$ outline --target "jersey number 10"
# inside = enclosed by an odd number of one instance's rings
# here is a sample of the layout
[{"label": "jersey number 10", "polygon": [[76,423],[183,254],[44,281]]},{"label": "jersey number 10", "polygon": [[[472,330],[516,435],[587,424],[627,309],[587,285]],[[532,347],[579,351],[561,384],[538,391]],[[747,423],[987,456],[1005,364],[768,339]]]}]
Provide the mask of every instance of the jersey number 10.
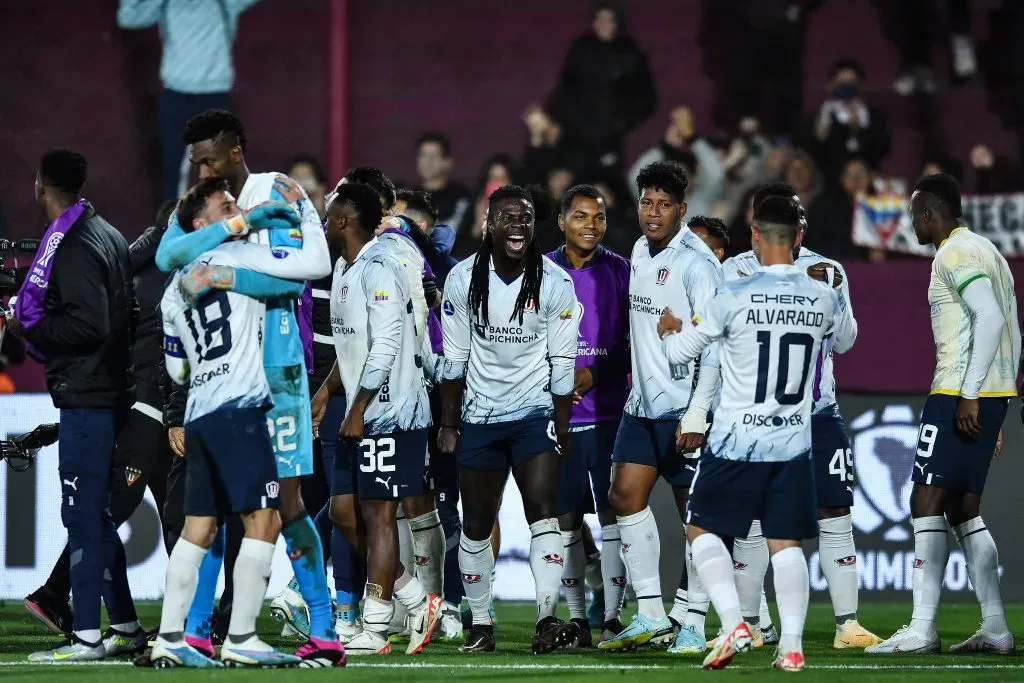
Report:
[{"label": "jersey number 10", "polygon": [[[190,308],[185,310],[186,321],[195,343],[196,352],[200,362],[214,360],[226,355],[232,348],[232,339],[230,321],[231,308],[226,291],[219,290],[203,298],[196,309]],[[208,312],[213,308],[219,309],[219,316],[211,319]]]},{"label": "jersey number 10", "polygon": [[[779,339],[778,350],[777,379],[774,396],[779,405],[796,405],[803,400],[806,388],[814,342],[813,337],[806,333],[784,333]],[[764,403],[767,397],[769,368],[771,353],[772,334],[768,331],[758,331],[757,336],[758,350],[758,373],[755,394],[755,403]],[[803,360],[797,390],[792,393],[787,393],[790,377],[790,356],[793,347],[803,347]]]}]

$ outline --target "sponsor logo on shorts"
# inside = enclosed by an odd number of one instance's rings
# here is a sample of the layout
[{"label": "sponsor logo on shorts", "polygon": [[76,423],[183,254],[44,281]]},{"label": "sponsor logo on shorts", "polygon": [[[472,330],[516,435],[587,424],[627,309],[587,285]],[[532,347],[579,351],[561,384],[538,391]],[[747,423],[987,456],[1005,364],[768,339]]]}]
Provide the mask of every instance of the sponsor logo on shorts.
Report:
[{"label": "sponsor logo on shorts", "polygon": [[463,582],[467,584],[476,584],[481,582],[482,578],[481,574],[467,574],[463,573],[462,578]]},{"label": "sponsor logo on shorts", "polygon": [[544,561],[550,564],[557,564],[564,567],[564,559],[561,555],[557,554],[549,554],[542,557]]},{"label": "sponsor logo on shorts", "polygon": [[425,556],[415,555],[414,560],[416,566],[425,566],[428,562],[429,558]]},{"label": "sponsor logo on shorts", "polygon": [[275,481],[271,481],[266,483],[265,487],[266,493],[268,498],[272,499],[276,499],[279,494],[279,483]]},{"label": "sponsor logo on shorts", "polygon": [[766,415],[744,414],[742,424],[748,426],[760,427],[767,426],[775,427],[790,426],[801,426],[804,424],[802,415],[793,415],[789,417],[784,417],[776,415]]}]

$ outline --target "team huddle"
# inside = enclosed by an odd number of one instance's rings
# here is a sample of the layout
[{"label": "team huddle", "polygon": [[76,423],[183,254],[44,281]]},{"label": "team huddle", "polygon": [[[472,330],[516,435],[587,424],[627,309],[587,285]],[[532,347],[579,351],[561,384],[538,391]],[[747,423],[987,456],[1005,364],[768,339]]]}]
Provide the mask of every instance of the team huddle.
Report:
[{"label": "team huddle", "polygon": [[[921,421],[911,503],[915,528],[914,613],[909,624],[884,641],[858,622],[857,556],[851,519],[854,479],[853,452],[837,403],[832,359],[854,347],[858,329],[843,266],[800,245],[808,225],[796,192],[784,182],[764,186],[755,193],[750,252],[724,260],[729,238],[721,220],[686,216],[687,175],[673,162],[651,163],[637,177],[641,236],[628,261],[600,246],[607,229],[604,197],[594,186],[575,186],[564,194],[557,219],[567,243],[545,256],[534,239],[535,209],[529,191],[510,185],[491,193],[482,244],[475,255],[455,265],[437,288],[412,221],[403,219],[381,187],[352,172],[328,195],[323,224],[299,185],[278,173],[248,173],[235,117],[206,113],[206,127],[190,150],[201,180],[183,196],[156,255],[160,269],[173,275],[161,302],[167,372],[189,390],[185,420],[186,524],[170,556],[159,634],[146,661],[155,666],[341,666],[347,655],[389,654],[398,623],[415,655],[437,637],[461,639],[460,653],[495,651],[492,535],[509,472],[519,489],[531,535],[529,561],[536,589],[535,654],[592,645],[611,651],[658,645],[678,655],[704,656],[704,668],[718,669],[749,648],[777,643],[775,669],[803,670],[802,634],[811,590],[801,541],[816,538],[835,617],[834,647],[881,653],[939,651],[936,617],[950,526],[964,551],[984,620],[979,631],[953,651],[1014,651],[999,593],[996,546],[979,515],[981,493],[1015,381],[1021,348],[1012,275],[992,243],[962,227],[959,190],[948,176],[927,176],[916,187],[910,210],[919,240],[938,247],[928,292],[937,352],[935,379]],[[365,583],[343,611],[332,605],[322,544],[302,503],[299,479],[313,472],[313,448],[332,397],[346,402],[331,480],[330,519],[365,565]],[[321,389],[309,394],[300,318],[306,283],[331,275],[329,317],[337,359]],[[283,533],[295,574],[281,616],[305,641],[293,655],[273,648],[255,634],[277,539]],[[661,590],[659,530],[648,501],[659,476],[671,486],[686,537],[685,566],[672,608],[666,612]],[[209,629],[223,556],[222,520],[240,514],[246,532],[234,566],[234,607],[218,659]],[[601,528],[597,618],[587,618],[583,515],[596,512]],[[449,501],[442,490],[462,499],[458,551],[447,553],[438,510]],[[762,585],[770,562],[780,623],[772,624]],[[401,556],[399,520],[413,530],[412,562]],[[705,633],[705,618],[712,604],[722,624],[719,634]],[[621,622],[627,588],[635,595],[636,616]],[[462,594],[469,604],[465,634],[458,609]],[[556,616],[562,594],[569,620]]]}]

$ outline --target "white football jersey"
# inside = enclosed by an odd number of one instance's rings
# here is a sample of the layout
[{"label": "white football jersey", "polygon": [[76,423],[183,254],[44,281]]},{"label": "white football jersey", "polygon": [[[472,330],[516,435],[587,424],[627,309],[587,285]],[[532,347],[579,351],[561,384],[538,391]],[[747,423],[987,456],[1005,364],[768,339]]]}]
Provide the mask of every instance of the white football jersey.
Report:
[{"label": "white football jersey", "polygon": [[979,397],[1011,397],[1017,395],[1016,380],[1021,351],[1021,341],[1013,276],[1005,259],[989,240],[965,228],[957,228],[940,246],[933,261],[928,291],[933,335],[936,347],[936,366],[930,393],[959,396],[970,359],[972,342],[971,314],[960,295],[970,283],[979,278],[988,278],[1005,320],[996,354],[981,387]]},{"label": "white football jersey", "polygon": [[[161,303],[165,343],[166,368],[171,379],[180,384],[188,384],[185,424],[220,409],[263,407],[271,405],[270,390],[264,370],[262,341],[265,306],[261,301],[229,291],[216,291],[204,297],[199,307],[194,309],[187,306],[179,291],[180,271],[176,271],[166,288]],[[228,266],[237,266],[227,249],[218,247],[203,255],[197,262]]]},{"label": "white football jersey", "polygon": [[419,352],[428,378],[433,378],[434,373],[432,369],[437,365],[437,359],[433,352],[427,328],[428,307],[425,297],[423,282],[426,259],[414,241],[406,235],[389,231],[378,235],[377,239],[396,257],[403,266],[412,300],[414,313],[415,329],[419,345]]},{"label": "white football jersey", "polygon": [[[836,403],[836,384],[834,376],[833,349],[836,343],[845,348],[851,347],[856,339],[858,328],[852,309],[848,280],[845,270],[839,263],[802,246],[794,263],[806,272],[807,268],[823,262],[830,264],[842,277],[842,283],[836,290],[843,316],[841,324],[836,329],[834,338],[828,339],[822,347],[820,356],[816,359],[812,390],[814,403],[813,410],[815,414],[831,410]],[[748,251],[726,260],[723,264],[724,277],[727,282],[737,281],[758,271],[761,267],[756,255],[753,251]]]},{"label": "white football jersey", "polygon": [[[722,380],[721,398],[708,439],[708,450],[714,457],[755,462],[781,462],[809,456],[811,445],[810,418],[812,406],[811,384],[814,364],[824,339],[839,325],[842,314],[836,292],[809,277],[801,266],[777,265],[761,268],[746,278],[725,284],[709,305],[700,310],[680,334],[667,335],[663,343],[664,352],[671,362],[686,362],[698,355],[707,345],[718,339],[721,343],[720,356]],[[847,350],[837,343],[840,352]]]},{"label": "white football jersey", "polygon": [[[624,410],[632,416],[653,419],[676,419],[684,412],[690,402],[695,376],[695,362],[671,367],[661,351],[661,341],[657,332],[657,322],[667,306],[677,318],[687,320],[709,303],[722,280],[721,266],[707,246],[684,225],[680,231],[663,250],[651,256],[646,236],[638,240],[632,252],[629,288],[629,322],[631,349],[632,387]],[[711,345],[701,357],[700,363],[706,367],[719,367],[717,345]]]},{"label": "white football jersey", "polygon": [[361,388],[380,389],[364,413],[366,435],[380,435],[429,427],[431,423],[429,401],[418,351],[419,347],[414,327],[413,309],[403,265],[375,238],[365,245],[351,266],[340,258],[335,267],[331,298],[331,321],[340,374],[349,405]]},{"label": "white football jersey", "polygon": [[504,422],[551,416],[553,409],[552,394],[563,396],[572,393],[580,318],[573,284],[568,274],[544,256],[539,302],[528,301],[521,322],[512,316],[522,285],[522,275],[508,283],[496,273],[491,261],[488,288],[488,324],[477,318],[469,303],[470,282],[474,256],[456,265],[447,278],[441,315],[445,358],[444,379],[467,378],[461,419],[474,424]]}]

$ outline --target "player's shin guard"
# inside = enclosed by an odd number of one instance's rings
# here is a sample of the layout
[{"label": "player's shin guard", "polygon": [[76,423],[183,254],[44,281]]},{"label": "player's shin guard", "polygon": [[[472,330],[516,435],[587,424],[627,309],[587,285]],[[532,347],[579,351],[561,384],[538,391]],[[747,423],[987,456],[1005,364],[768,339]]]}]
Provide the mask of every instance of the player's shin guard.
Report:
[{"label": "player's shin guard", "polygon": [[1009,632],[1000,592],[998,569],[998,552],[995,542],[980,516],[953,527],[953,532],[964,553],[970,578],[980,605],[983,619],[982,630],[987,634],[1000,635]]},{"label": "player's shin guard", "polygon": [[714,534],[705,533],[693,540],[691,544],[694,566],[702,585],[706,588],[711,601],[720,617],[723,633],[727,634],[734,630],[742,621],[732,561],[722,540]]},{"label": "player's shin guard", "polygon": [[622,553],[637,600],[639,613],[646,617],[658,621],[666,618],[661,596],[659,563],[660,559],[660,537],[654,517],[649,507],[635,514],[617,518],[622,542]]},{"label": "player's shin guard", "polygon": [[234,568],[234,586],[235,590],[228,632],[229,637],[235,642],[243,642],[256,631],[256,619],[263,604],[270,575],[275,544],[247,537],[242,540]]},{"label": "player's shin guard", "polygon": [[773,570],[777,604],[781,625],[780,653],[784,655],[793,652],[802,652],[802,636],[809,600],[809,575],[802,549],[798,547],[789,547],[774,554],[771,559]]},{"label": "player's shin guard", "polygon": [[705,620],[709,608],[710,600],[708,595],[694,565],[692,548],[688,540],[685,547],[686,557],[686,571],[689,578],[687,592],[687,606],[684,625],[693,627],[698,633],[703,635],[705,631]]},{"label": "player's shin guard", "polygon": [[446,547],[445,537],[439,514],[435,509],[409,521],[416,574],[427,593],[441,595],[443,591],[444,564]]},{"label": "player's shin guard", "polygon": [[561,535],[564,546],[564,566],[561,573],[561,579],[571,619],[586,619],[586,605],[584,579],[586,557],[583,547],[581,528],[569,531],[562,531]]},{"label": "player's shin guard", "polygon": [[195,595],[201,565],[208,551],[180,537],[172,551],[166,568],[165,591],[162,608],[160,628],[160,634],[175,641],[183,631],[186,612]]},{"label": "player's shin guard", "polygon": [[919,633],[926,635],[935,633],[935,623],[945,569],[948,559],[948,533],[946,521],[943,516],[913,518],[915,557],[913,573],[913,611],[911,627]]},{"label": "player's shin guard", "polygon": [[819,520],[819,561],[822,572],[826,580],[837,625],[856,619],[858,606],[858,581],[857,562],[851,514],[839,517]]},{"label": "player's shin guard", "polygon": [[557,606],[562,574],[565,563],[563,541],[557,519],[551,518],[535,522],[530,525],[531,538],[530,549],[530,564],[535,583],[538,609],[538,621],[556,614]]},{"label": "player's shin guard", "polygon": [[621,554],[621,541],[620,532],[617,524],[610,524],[602,527],[601,569],[603,578],[604,596],[604,620],[607,621],[619,618],[626,584],[626,570]]},{"label": "player's shin guard", "polygon": [[331,641],[336,640],[331,597],[324,567],[323,550],[316,527],[307,514],[283,528],[282,534],[285,539],[294,574],[309,611],[310,619],[310,637]]},{"label": "player's shin guard", "polygon": [[754,521],[746,538],[735,538],[732,558],[735,568],[736,587],[740,602],[740,608],[744,621],[755,626],[760,624],[760,603],[764,580],[769,562],[767,543],[762,533],[759,521]]},{"label": "player's shin guard", "polygon": [[226,539],[226,527],[222,523],[199,568],[198,580],[186,620],[186,635],[197,640],[205,641],[211,637],[213,611],[217,585],[224,558]]},{"label": "player's shin guard", "polygon": [[491,575],[494,565],[494,560],[491,550],[490,539],[472,540],[463,533],[460,540],[459,565],[466,597],[471,609],[474,625],[492,626],[489,611],[491,600]]}]

